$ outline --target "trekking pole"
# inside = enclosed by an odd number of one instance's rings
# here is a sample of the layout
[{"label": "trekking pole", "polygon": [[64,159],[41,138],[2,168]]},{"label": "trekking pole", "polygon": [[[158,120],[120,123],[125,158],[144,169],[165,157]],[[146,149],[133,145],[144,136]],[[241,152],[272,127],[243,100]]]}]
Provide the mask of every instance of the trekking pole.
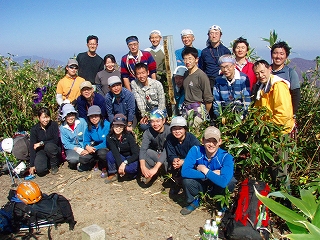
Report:
[{"label": "trekking pole", "polygon": [[13,173],[18,179],[20,183],[21,181],[21,180],[18,174],[15,172],[12,164],[9,160],[5,152],[4,151],[5,160],[6,158],[6,163],[10,176],[12,183],[11,187],[16,187],[17,185],[14,179]]}]

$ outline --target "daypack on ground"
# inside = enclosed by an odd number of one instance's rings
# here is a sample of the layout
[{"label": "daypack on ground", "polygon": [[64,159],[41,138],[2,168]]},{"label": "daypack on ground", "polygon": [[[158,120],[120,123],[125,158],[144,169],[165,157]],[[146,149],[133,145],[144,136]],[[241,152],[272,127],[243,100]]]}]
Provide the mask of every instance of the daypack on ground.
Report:
[{"label": "daypack on ground", "polygon": [[56,193],[51,193],[53,194],[47,195],[43,194],[42,199],[38,202],[34,204],[27,205],[23,203],[17,203],[14,210],[14,214],[17,218],[22,219],[24,225],[37,224],[40,220],[44,220],[48,223],[54,224],[55,226],[60,223],[69,223],[69,229],[73,230],[76,223],[74,217],[71,206],[68,200],[63,196]]},{"label": "daypack on ground", "polygon": [[230,212],[226,212],[226,213],[222,221],[226,239],[269,239],[269,232],[267,228],[269,224],[269,214],[268,210],[256,196],[254,190],[254,186],[260,194],[266,197],[270,191],[270,187],[265,182],[246,179],[241,184],[235,204],[232,208]]},{"label": "daypack on ground", "polygon": [[29,161],[30,157],[29,150],[30,143],[29,134],[25,132],[17,132],[13,137],[13,143],[12,154],[19,160],[24,160]]},{"label": "daypack on ground", "polygon": [[76,223],[72,210],[70,203],[64,196],[54,193],[48,195],[44,194],[41,200],[37,203],[28,205],[24,203],[16,197],[16,190],[10,190],[8,197],[9,201],[1,208],[0,213],[0,234],[6,234],[18,232],[20,228],[29,228],[30,231],[32,227],[38,228],[44,225],[52,224],[56,226],[60,223],[69,223],[69,229],[73,230]]}]

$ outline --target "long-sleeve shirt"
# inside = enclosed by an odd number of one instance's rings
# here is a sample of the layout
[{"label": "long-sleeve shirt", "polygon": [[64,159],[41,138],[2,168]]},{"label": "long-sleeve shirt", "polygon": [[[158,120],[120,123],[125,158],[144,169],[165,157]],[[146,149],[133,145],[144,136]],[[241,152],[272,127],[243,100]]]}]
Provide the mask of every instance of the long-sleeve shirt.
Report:
[{"label": "long-sleeve shirt", "polygon": [[[179,49],[178,48],[175,52],[175,55],[177,63],[177,66],[185,66],[184,61],[182,55],[182,53],[185,48],[185,46],[183,48]],[[201,54],[201,50],[199,49],[197,49],[198,53],[198,57],[200,58]]]},{"label": "long-sleeve shirt", "polygon": [[109,134],[107,138],[107,141],[109,149],[111,150],[114,157],[118,166],[120,166],[122,162],[121,155],[128,158],[125,159],[130,163],[134,162],[139,160],[139,147],[136,142],[134,136],[130,133],[124,133],[126,134],[122,134],[121,139],[117,139],[115,135],[113,134]]},{"label": "long-sleeve shirt", "polygon": [[138,55],[139,56],[133,56],[130,52],[122,57],[121,62],[121,71],[120,69],[121,74],[121,78],[129,78],[130,82],[135,79],[134,68],[135,70],[135,64],[140,63],[144,63],[148,66],[149,76],[150,78],[153,73],[156,73],[156,63],[150,52],[144,51],[139,50]]},{"label": "long-sleeve shirt", "polygon": [[170,129],[168,125],[164,125],[164,131],[160,133],[156,131],[151,127],[148,128],[143,134],[141,146],[139,155],[139,159],[147,159],[147,150],[150,149],[161,152],[165,149],[165,145],[166,139],[170,132]]},{"label": "long-sleeve shirt", "polygon": [[60,126],[60,133],[61,141],[65,149],[73,149],[76,147],[84,148],[83,139],[85,131],[87,128],[87,122],[82,118],[78,119],[76,119],[75,122],[74,130],[71,129],[69,125],[65,122]]},{"label": "long-sleeve shirt", "polygon": [[150,78],[148,78],[148,83],[145,87],[139,80],[135,80],[131,82],[132,91],[136,100],[138,108],[141,113],[142,116],[144,116],[151,111],[156,108],[160,110],[162,110],[166,109],[165,102],[165,96],[162,84],[158,81]]},{"label": "long-sleeve shirt", "polygon": [[227,54],[231,54],[230,50],[222,44],[218,44],[217,48],[213,48],[211,44],[209,44],[206,48],[202,50],[200,59],[199,60],[199,68],[203,70],[207,75],[209,77],[214,77],[216,78],[219,74],[220,67],[219,66],[218,61],[220,56]]},{"label": "long-sleeve shirt", "polygon": [[110,129],[110,123],[106,120],[104,120],[104,126],[102,127],[100,123],[99,121],[99,123],[97,127],[96,128],[93,124],[91,131],[87,128],[84,135],[84,146],[90,145],[93,140],[95,142],[94,147],[97,151],[99,149],[106,148],[107,146],[107,141],[106,141],[108,133],[109,133]]},{"label": "long-sleeve shirt", "polygon": [[101,111],[101,115],[105,118],[106,118],[106,111],[105,98],[100,94],[96,92],[94,92],[93,101],[89,103],[81,94],[77,99],[77,109],[80,118],[83,118],[87,120],[87,116],[88,108],[93,105],[96,105],[100,107]]},{"label": "long-sleeve shirt", "polygon": [[166,146],[167,156],[169,161],[172,162],[174,158],[176,158],[185,159],[190,149],[194,146],[200,146],[200,142],[199,141],[192,133],[188,132],[186,132],[186,134],[185,138],[181,144],[180,143],[178,139],[174,137],[174,136],[171,132],[167,137],[167,141]]},{"label": "long-sleeve shirt", "polygon": [[109,121],[110,122],[112,122],[115,114],[121,113],[125,115],[127,118],[128,122],[132,122],[134,118],[135,112],[135,101],[134,94],[125,88],[123,88],[118,99],[110,90],[106,95],[105,100],[106,109]]},{"label": "long-sleeve shirt", "polygon": [[30,167],[34,167],[34,161],[36,156],[36,152],[43,149],[44,146],[40,146],[35,150],[33,145],[42,141],[45,143],[43,144],[52,143],[58,145],[59,145],[59,128],[57,122],[50,120],[50,121],[44,129],[41,127],[40,122],[39,122],[31,128],[30,133],[30,149],[29,147],[30,153]]},{"label": "long-sleeve shirt", "polygon": [[240,72],[236,69],[235,70],[234,78],[230,81],[224,76],[218,77],[215,82],[213,93],[214,97],[213,110],[216,117],[220,116],[219,115],[219,107],[226,107],[231,104],[238,108],[245,113],[249,106],[251,102],[250,93],[251,95],[250,88],[250,82],[248,77],[244,73]]},{"label": "long-sleeve shirt", "polygon": [[[207,158],[205,148],[204,146],[193,146],[190,150],[182,166],[181,174],[183,178],[198,179],[209,180],[220,187],[225,188],[229,183],[233,176],[234,172],[234,161],[233,156],[223,149],[219,148],[214,156],[209,159]],[[206,175],[200,171],[196,170],[198,165],[205,165],[209,170]],[[213,172],[214,170],[220,170],[220,175]]]}]

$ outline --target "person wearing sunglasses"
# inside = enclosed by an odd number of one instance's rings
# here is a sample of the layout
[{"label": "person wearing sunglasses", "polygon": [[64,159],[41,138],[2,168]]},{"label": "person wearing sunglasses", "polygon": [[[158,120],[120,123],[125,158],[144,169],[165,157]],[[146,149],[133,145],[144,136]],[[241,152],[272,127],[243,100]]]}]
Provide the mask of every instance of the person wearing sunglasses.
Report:
[{"label": "person wearing sunglasses", "polygon": [[122,114],[116,114],[113,119],[111,128],[110,132],[107,137],[107,143],[110,150],[107,154],[106,158],[108,167],[108,176],[105,180],[106,184],[116,181],[118,179],[118,175],[121,178],[125,176],[131,179],[136,177],[138,171],[139,163],[139,148],[136,142],[134,137],[131,133],[126,130],[127,120],[126,116]]},{"label": "person wearing sunglasses", "polygon": [[80,84],[86,80],[82,78],[77,75],[78,67],[78,63],[76,59],[70,58],[65,69],[66,73],[65,77],[60,80],[57,85],[56,94],[56,100],[59,106],[63,103],[74,103],[76,99],[80,96]]}]

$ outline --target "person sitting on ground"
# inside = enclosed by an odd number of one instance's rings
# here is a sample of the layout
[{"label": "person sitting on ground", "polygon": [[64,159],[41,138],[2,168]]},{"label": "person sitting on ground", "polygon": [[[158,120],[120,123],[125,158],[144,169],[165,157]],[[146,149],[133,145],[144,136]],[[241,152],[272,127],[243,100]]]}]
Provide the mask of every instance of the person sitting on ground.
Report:
[{"label": "person sitting on ground", "polygon": [[165,142],[167,137],[170,132],[169,126],[165,124],[166,118],[166,112],[162,110],[158,109],[151,112],[150,117],[151,123],[151,127],[146,130],[143,134],[141,146],[139,155],[139,159],[142,176],[142,181],[147,184],[156,177],[162,167],[167,171],[167,167],[168,165],[167,160],[167,156],[165,146]]},{"label": "person sitting on ground", "polygon": [[156,62],[157,66],[156,68],[157,70],[157,80],[159,80],[162,84],[166,81],[166,77],[165,58],[164,49],[162,45],[160,44],[162,37],[161,32],[158,30],[152,30],[150,34],[149,35],[149,39],[152,45],[151,47],[145,49],[145,51],[146,51],[150,52]]},{"label": "person sitting on ground", "polygon": [[170,126],[171,133],[167,136],[166,143],[166,148],[169,168],[173,174],[173,177],[181,177],[181,168],[184,162],[185,157],[186,157],[190,149],[194,146],[200,146],[200,142],[192,133],[188,132],[187,121],[181,116],[177,116],[172,119]]},{"label": "person sitting on ground", "polygon": [[76,117],[78,114],[74,107],[70,104],[65,104],[62,108],[62,113],[61,115],[62,123],[60,126],[60,133],[61,141],[65,150],[66,158],[69,164],[69,169],[76,169],[77,165],[79,162],[79,156],[88,154],[88,151],[84,149],[83,137],[87,126],[85,119]]},{"label": "person sitting on ground", "polygon": [[162,84],[158,81],[148,77],[148,67],[143,63],[137,63],[135,66],[135,74],[137,79],[132,81],[131,85],[132,87],[132,91],[136,100],[137,106],[140,112],[141,119],[140,122],[140,128],[145,131],[149,126],[148,122],[149,120],[148,115],[151,111],[155,109],[164,110],[166,109],[165,100],[165,96]]},{"label": "person sitting on ground", "polygon": [[[183,50],[187,47],[193,47],[193,43],[195,40],[194,34],[192,30],[190,29],[183,29],[181,33],[181,39],[184,46],[183,48],[179,49],[176,50],[175,53],[177,64],[177,66],[183,66],[185,65],[182,54]],[[201,50],[199,49],[197,49],[198,53],[198,56],[202,55],[201,54]]]},{"label": "person sitting on ground", "polygon": [[56,100],[59,106],[63,103],[71,103],[74,105],[75,101],[80,95],[80,84],[86,80],[81,77],[77,76],[78,64],[78,62],[74,59],[69,59],[66,68],[66,73],[65,77],[60,80],[57,85],[56,94]]},{"label": "person sitting on ground", "polygon": [[155,79],[156,79],[156,63],[150,52],[144,51],[139,50],[139,41],[137,37],[135,36],[129,36],[126,40],[127,45],[129,49],[129,53],[123,56],[121,60],[121,77],[123,80],[123,84],[127,89],[131,91],[131,81],[133,81],[136,77],[135,69],[135,65],[138,63],[142,63],[147,65],[147,71],[150,78]]},{"label": "person sitting on ground", "polygon": [[113,76],[108,79],[108,83],[110,90],[105,97],[106,109],[109,121],[112,122],[114,118],[115,114],[121,113],[121,114],[125,115],[128,120],[126,127],[128,131],[132,131],[132,128],[136,126],[135,111],[135,99],[133,93],[127,89],[122,87],[121,79],[117,76]]},{"label": "person sitting on ground", "polygon": [[89,154],[81,155],[79,159],[80,164],[77,168],[79,172],[91,170],[95,164],[95,160],[98,159],[98,165],[101,170],[106,167],[106,160],[105,162],[107,152],[108,152],[106,139],[110,129],[110,123],[106,120],[104,120],[101,114],[101,110],[99,106],[93,104],[88,110],[87,117],[88,115],[88,127],[84,134],[84,144],[85,150],[87,150]]},{"label": "person sitting on ground", "polygon": [[201,123],[209,118],[208,112],[212,106],[213,98],[209,80],[206,74],[202,70],[198,68],[197,64],[199,59],[197,49],[191,47],[187,47],[183,50],[182,54],[185,64],[188,69],[188,71],[183,82],[183,85],[185,93],[185,98],[182,109],[182,116],[187,119],[188,126],[198,127]]},{"label": "person sitting on ground", "polygon": [[127,132],[126,128],[127,122],[127,118],[122,114],[116,114],[113,119],[111,128],[110,132],[107,137],[107,143],[110,150],[106,155],[108,170],[108,176],[104,183],[110,183],[117,180],[119,175],[122,179],[125,176],[133,178],[137,175],[139,164],[139,148],[132,133]]},{"label": "person sitting on ground", "polygon": [[121,74],[119,70],[115,69],[116,64],[116,60],[113,54],[107,54],[104,58],[105,69],[97,73],[97,74],[95,78],[95,83],[97,87],[97,91],[102,95],[104,96],[109,92],[109,88],[108,81],[109,77],[114,76],[118,76],[120,79]]},{"label": "person sitting on ground", "polygon": [[98,37],[93,35],[89,35],[87,38],[87,44],[88,50],[87,52],[79,53],[77,56],[76,60],[78,61],[79,65],[79,76],[89,81],[94,85],[95,81],[96,74],[104,69],[104,65],[103,60],[96,52],[98,45]]},{"label": "person sitting on ground", "polygon": [[225,187],[234,188],[230,186],[231,185],[234,172],[234,161],[233,156],[219,147],[222,143],[220,130],[212,125],[210,127],[206,128],[203,135],[202,142],[203,146],[195,146],[191,148],[186,157],[182,166],[181,174],[183,178],[183,186],[188,206],[183,208],[180,212],[183,216],[189,214],[200,206],[199,193],[207,193],[212,197],[216,195],[225,195]]},{"label": "person sitting on ground", "polygon": [[249,52],[249,44],[245,38],[240,37],[233,41],[233,53],[235,54],[236,64],[235,62],[236,68],[236,69],[242,72],[248,76],[250,83],[250,90],[252,91],[253,86],[256,84],[257,80],[253,70],[253,63],[249,62],[247,58],[248,50]]},{"label": "person sitting on ground", "polygon": [[36,172],[38,176],[45,176],[50,168],[51,170],[51,174],[55,175],[58,171],[59,163],[61,155],[61,149],[59,145],[59,127],[57,123],[51,120],[50,109],[43,107],[38,110],[38,118],[39,122],[32,127],[30,133],[30,167],[29,172],[32,176]]},{"label": "person sitting on ground", "polygon": [[223,75],[216,78],[213,94],[214,95],[213,110],[216,119],[224,109],[228,108],[232,111],[238,113],[243,113],[242,116],[244,118],[247,112],[248,107],[251,102],[250,93],[250,82],[248,76],[236,69],[235,60],[232,55],[224,55],[219,58],[219,63],[221,71]]},{"label": "person sitting on ground", "polygon": [[188,72],[188,69],[184,66],[178,66],[175,70],[173,75],[173,79],[174,93],[176,103],[175,106],[175,110],[174,115],[178,116],[182,115],[182,107],[184,100],[185,95],[183,85],[184,75],[187,70]]},{"label": "person sitting on ground", "polygon": [[96,105],[100,107],[101,111],[101,113],[104,119],[106,118],[106,107],[105,100],[104,96],[103,96],[97,92],[94,92],[94,90],[93,86],[90,81],[86,81],[81,83],[80,88],[81,95],[77,98],[77,109],[80,118],[84,118],[86,121],[87,119],[88,108],[93,105]]}]

